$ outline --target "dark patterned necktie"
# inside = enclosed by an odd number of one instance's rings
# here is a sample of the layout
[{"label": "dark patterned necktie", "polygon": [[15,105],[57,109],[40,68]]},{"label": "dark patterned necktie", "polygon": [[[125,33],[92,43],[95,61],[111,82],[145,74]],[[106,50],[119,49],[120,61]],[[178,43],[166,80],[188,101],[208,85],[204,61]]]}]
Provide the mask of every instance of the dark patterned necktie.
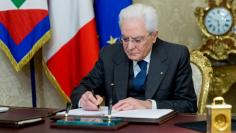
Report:
[{"label": "dark patterned necktie", "polygon": [[147,64],[147,62],[143,60],[142,61],[138,61],[138,63],[137,63],[139,66],[141,70],[136,76],[135,78],[134,76],[133,83],[133,89],[137,90],[138,91],[142,90],[143,88],[144,90],[144,86],[146,78]]}]

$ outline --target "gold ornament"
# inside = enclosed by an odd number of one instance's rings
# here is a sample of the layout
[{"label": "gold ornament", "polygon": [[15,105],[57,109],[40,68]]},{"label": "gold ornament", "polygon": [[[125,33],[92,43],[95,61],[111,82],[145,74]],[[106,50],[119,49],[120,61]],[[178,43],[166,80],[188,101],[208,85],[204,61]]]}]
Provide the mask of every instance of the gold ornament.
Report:
[{"label": "gold ornament", "polygon": [[223,97],[216,97],[213,99],[213,103],[211,105],[207,105],[207,133],[231,133],[231,110],[232,106],[225,103]]},{"label": "gold ornament", "polygon": [[196,8],[195,13],[196,19],[197,17],[197,22],[202,32],[203,41],[203,45],[200,49],[200,51],[207,55],[216,60],[223,60],[227,59],[230,53],[236,53],[236,31],[235,33],[236,25],[236,10],[233,6],[233,0],[208,0],[208,7],[205,8],[201,7]]}]

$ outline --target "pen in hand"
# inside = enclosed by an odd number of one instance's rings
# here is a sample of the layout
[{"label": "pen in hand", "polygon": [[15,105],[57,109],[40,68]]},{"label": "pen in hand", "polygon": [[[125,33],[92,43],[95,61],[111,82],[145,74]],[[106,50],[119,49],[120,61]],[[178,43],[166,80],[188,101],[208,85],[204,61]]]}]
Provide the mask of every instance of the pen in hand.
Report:
[{"label": "pen in hand", "polygon": [[[91,87],[90,89],[92,94],[95,99],[98,100],[95,94],[93,89]],[[99,105],[98,103],[97,108],[100,109],[100,104]]]}]

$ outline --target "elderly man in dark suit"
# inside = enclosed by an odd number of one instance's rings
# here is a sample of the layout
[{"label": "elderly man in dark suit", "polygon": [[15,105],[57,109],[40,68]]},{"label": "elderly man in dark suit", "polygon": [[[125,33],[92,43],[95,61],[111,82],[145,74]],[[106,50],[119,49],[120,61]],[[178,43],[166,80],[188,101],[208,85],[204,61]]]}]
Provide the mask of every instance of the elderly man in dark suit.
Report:
[{"label": "elderly man in dark suit", "polygon": [[[113,95],[113,109],[120,111],[121,110],[141,109],[145,108],[147,109],[158,108],[172,109],[178,112],[187,112],[192,113],[197,111],[197,101],[195,92],[193,87],[192,74],[190,63],[188,50],[185,46],[166,42],[158,38],[157,23],[158,18],[156,12],[152,7],[142,4],[134,4],[122,10],[119,16],[119,22],[122,35],[120,41],[116,44],[104,47],[100,52],[99,59],[91,72],[81,81],[80,85],[73,90],[71,97],[73,108],[81,107],[87,110],[98,110],[98,105],[103,101],[103,97],[105,97],[105,103],[107,106],[110,95]],[[112,88],[111,83],[116,85]]]}]

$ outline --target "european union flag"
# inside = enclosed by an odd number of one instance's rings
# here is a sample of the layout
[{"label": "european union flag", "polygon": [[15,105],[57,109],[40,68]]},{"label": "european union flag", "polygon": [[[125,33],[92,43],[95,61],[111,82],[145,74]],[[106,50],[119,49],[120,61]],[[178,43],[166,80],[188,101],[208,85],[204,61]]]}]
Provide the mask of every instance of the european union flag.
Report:
[{"label": "european union flag", "polygon": [[113,44],[120,36],[121,35],[118,22],[119,19],[118,16],[120,12],[120,10],[126,7],[131,4],[132,4],[132,0],[95,0],[94,3],[95,17],[96,19],[97,29],[99,36],[100,48],[104,46],[109,44]]}]

